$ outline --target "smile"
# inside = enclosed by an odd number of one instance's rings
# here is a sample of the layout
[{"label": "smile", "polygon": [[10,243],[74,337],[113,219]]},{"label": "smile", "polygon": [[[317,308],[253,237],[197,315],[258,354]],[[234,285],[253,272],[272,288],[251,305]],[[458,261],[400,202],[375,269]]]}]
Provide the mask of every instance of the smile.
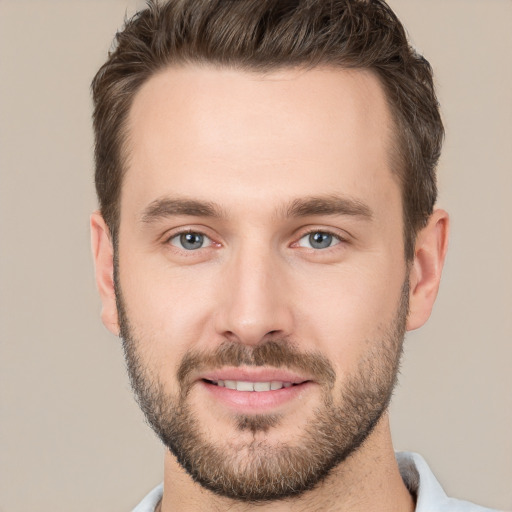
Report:
[{"label": "smile", "polygon": [[[200,386],[209,396],[209,400],[213,399],[219,406],[224,407],[239,414],[258,414],[275,413],[288,404],[291,406],[316,387],[313,381],[295,376],[289,372],[277,371],[264,371],[267,375],[247,375],[254,372],[231,371],[222,373],[241,374],[238,375],[215,375],[203,376],[198,382]],[[282,376],[268,374],[272,373],[280,373]]]},{"label": "smile", "polygon": [[288,388],[298,384],[290,382],[275,381],[259,382],[246,381],[224,380],[209,381],[211,380],[204,380],[208,383],[233,390],[248,392],[265,392],[279,390],[283,388]]}]

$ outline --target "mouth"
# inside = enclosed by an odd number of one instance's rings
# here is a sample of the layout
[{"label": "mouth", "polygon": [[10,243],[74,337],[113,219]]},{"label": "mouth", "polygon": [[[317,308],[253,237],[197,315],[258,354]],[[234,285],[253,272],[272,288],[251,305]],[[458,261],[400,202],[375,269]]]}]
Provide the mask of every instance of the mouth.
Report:
[{"label": "mouth", "polygon": [[226,407],[234,412],[248,414],[276,412],[284,407],[296,406],[305,393],[314,388],[315,382],[305,376],[301,376],[288,371],[276,369],[248,369],[232,368],[201,375],[197,382],[200,386],[209,395],[209,405],[213,405],[211,399],[221,407]]},{"label": "mouth", "polygon": [[286,381],[254,381],[218,380],[214,380],[202,379],[205,383],[232,390],[247,392],[263,392],[276,391],[285,388],[301,385],[309,381],[294,383]]}]

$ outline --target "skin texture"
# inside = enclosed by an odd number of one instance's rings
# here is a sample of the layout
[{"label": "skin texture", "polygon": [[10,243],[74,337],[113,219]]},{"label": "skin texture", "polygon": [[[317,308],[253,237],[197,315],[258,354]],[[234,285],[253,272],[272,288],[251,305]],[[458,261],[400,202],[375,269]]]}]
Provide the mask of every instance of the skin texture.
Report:
[{"label": "skin texture", "polygon": [[[146,376],[166,397],[179,397],[183,389],[177,376],[184,357],[193,352],[210,354],[224,343],[244,345],[250,351],[272,340],[289,341],[299,353],[314,353],[328,361],[335,375],[329,391],[337,402],[362,369],[368,381],[374,374],[395,372],[394,367],[374,355],[385,346],[397,361],[401,349],[394,333],[405,282],[410,290],[407,329],[418,328],[428,319],[436,296],[447,244],[448,216],[438,209],[417,238],[414,262],[406,263],[404,256],[401,192],[390,166],[389,148],[394,126],[380,84],[370,72],[338,69],[284,70],[263,75],[232,70],[190,66],[166,70],[151,78],[135,97],[128,124],[128,165],[123,183],[118,248],[118,284],[135,351]],[[268,407],[234,404],[211,394],[202,382],[200,370],[194,376],[186,399],[200,429],[220,450],[230,455],[256,441],[274,449],[286,443],[300,447],[306,427],[324,401],[327,386],[303,369],[293,370],[312,383],[285,401]],[[384,412],[364,443],[339,465],[333,468],[319,486],[295,498],[258,506],[258,510],[413,510],[414,504],[399,475],[392,448],[388,417]],[[194,482],[168,451],[165,460],[165,487],[162,510],[251,510],[253,505],[218,496]],[[112,332],[119,335],[120,325],[114,289],[113,246],[100,213],[95,213],[90,220],[98,286],[103,302],[102,320]],[[279,416],[279,421],[264,429],[241,429],[237,418],[257,414]],[[206,243],[195,251],[180,247],[180,232],[203,233]],[[311,248],[309,232],[334,234],[332,246],[322,249]],[[389,386],[389,379],[377,380],[377,386]]]}]

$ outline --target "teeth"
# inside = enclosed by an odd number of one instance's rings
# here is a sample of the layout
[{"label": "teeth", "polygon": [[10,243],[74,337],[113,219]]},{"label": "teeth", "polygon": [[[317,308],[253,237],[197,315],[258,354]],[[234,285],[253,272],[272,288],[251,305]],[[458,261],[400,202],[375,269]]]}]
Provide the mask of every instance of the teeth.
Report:
[{"label": "teeth", "polygon": [[289,382],[274,381],[268,382],[254,382],[244,381],[222,380],[212,381],[212,383],[217,385],[221,387],[225,387],[229,389],[240,391],[247,391],[264,392],[272,390],[278,390],[282,388],[287,388],[292,387],[293,383]]},{"label": "teeth", "polygon": [[254,386],[254,391],[259,392],[270,391],[271,387],[271,383],[269,382],[255,382],[253,388]]},{"label": "teeth", "polygon": [[241,381],[237,381],[236,386],[237,391],[254,391],[254,383],[250,382]]}]

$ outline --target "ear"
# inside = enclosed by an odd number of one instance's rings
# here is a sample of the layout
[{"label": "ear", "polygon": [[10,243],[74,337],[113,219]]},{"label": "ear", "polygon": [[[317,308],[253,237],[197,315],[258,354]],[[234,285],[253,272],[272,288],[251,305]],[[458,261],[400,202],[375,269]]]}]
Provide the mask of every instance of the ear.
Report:
[{"label": "ear", "polygon": [[422,326],[429,319],[438,291],[448,243],[449,233],[449,218],[446,211],[438,209],[431,216],[426,227],[419,232],[416,239],[414,260],[411,267],[410,278],[410,292],[409,313],[407,321],[407,330],[413,330]]},{"label": "ear", "polygon": [[102,311],[101,315],[102,321],[109,331],[119,337],[119,327],[113,279],[114,265],[113,261],[114,253],[110,232],[101,214],[97,211],[91,215],[90,221],[92,250],[95,266],[95,274],[97,286],[102,302]]}]

